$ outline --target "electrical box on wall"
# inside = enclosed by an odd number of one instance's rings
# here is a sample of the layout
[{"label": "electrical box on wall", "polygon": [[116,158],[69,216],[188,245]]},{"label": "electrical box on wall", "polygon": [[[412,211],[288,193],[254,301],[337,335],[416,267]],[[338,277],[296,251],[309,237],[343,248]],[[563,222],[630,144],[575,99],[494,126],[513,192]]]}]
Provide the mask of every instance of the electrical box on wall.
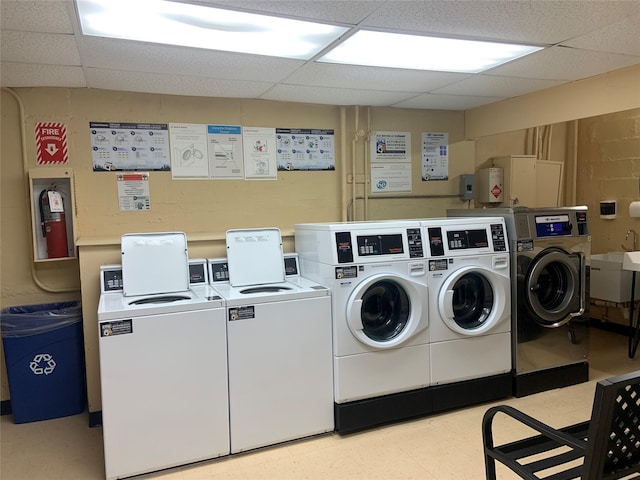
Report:
[{"label": "electrical box on wall", "polygon": [[616,217],[617,203],[614,199],[609,201],[600,201],[600,218],[605,219],[615,219]]},{"label": "electrical box on wall", "polygon": [[72,181],[73,171],[68,168],[44,168],[29,170],[34,262],[75,258],[74,233],[74,215],[72,209],[74,204],[73,197]]},{"label": "electrical box on wall", "polygon": [[503,179],[503,168],[492,167],[478,170],[476,187],[478,200],[479,203],[502,203],[503,201],[504,188]]},{"label": "electrical box on wall", "polygon": [[462,200],[473,200],[475,196],[475,174],[461,174],[460,179],[460,189],[459,193]]}]

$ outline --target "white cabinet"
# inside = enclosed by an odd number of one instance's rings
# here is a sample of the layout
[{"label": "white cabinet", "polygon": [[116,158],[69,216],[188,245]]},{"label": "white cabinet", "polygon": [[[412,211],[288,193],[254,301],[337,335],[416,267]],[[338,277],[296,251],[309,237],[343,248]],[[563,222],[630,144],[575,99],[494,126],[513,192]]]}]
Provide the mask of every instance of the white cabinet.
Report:
[{"label": "white cabinet", "polygon": [[493,167],[503,168],[504,189],[503,196],[503,205],[508,206],[521,206],[536,207],[536,157],[532,155],[511,155],[513,156],[499,157],[492,158]]},{"label": "white cabinet", "polygon": [[536,159],[535,155],[513,155],[491,158],[493,167],[502,168],[504,182],[503,206],[553,207],[561,205],[560,189],[563,170],[563,163]]}]

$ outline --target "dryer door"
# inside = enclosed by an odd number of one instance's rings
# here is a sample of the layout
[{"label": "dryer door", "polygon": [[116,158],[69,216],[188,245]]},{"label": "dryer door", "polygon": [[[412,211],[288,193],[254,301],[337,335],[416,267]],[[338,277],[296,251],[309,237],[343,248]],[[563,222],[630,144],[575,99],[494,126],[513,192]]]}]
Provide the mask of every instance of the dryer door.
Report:
[{"label": "dryer door", "polygon": [[510,313],[510,282],[509,277],[478,266],[468,266],[453,272],[443,283],[438,296],[438,307],[440,315],[446,325],[452,330],[458,333],[470,336],[475,336],[485,334],[503,321],[507,321]]},{"label": "dryer door", "polygon": [[584,295],[585,267],[580,254],[571,254],[559,248],[553,247],[544,250],[533,259],[529,267],[525,278],[524,291],[527,307],[532,311],[534,320],[541,325],[547,327],[557,327],[565,324],[573,317],[582,315],[584,311]]},{"label": "dryer door", "polygon": [[423,302],[427,302],[427,287],[392,274],[381,274],[367,278],[355,288],[346,306],[347,323],[352,334],[361,342],[367,345],[381,349],[393,348],[408,340],[414,334],[426,327],[426,323],[423,319]]}]

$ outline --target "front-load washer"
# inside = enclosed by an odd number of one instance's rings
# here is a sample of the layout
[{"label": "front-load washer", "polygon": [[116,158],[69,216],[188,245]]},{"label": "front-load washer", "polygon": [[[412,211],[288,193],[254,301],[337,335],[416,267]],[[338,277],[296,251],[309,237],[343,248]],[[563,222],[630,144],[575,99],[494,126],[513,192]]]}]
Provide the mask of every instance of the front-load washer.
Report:
[{"label": "front-load washer", "polygon": [[512,347],[514,363],[514,395],[519,397],[534,393],[587,381],[589,377],[588,352],[589,334],[587,309],[588,289],[587,266],[591,249],[586,206],[548,208],[504,207],[487,210],[457,210],[448,212],[449,216],[464,216],[487,214],[502,216],[505,220],[511,246],[512,276],[512,308],[513,324]]},{"label": "front-load washer", "polygon": [[430,382],[427,275],[419,221],[300,224],[295,226],[295,247],[300,257],[302,275],[332,288],[334,388],[336,431],[345,432],[429,413],[431,409],[428,388]]},{"label": "front-load washer", "polygon": [[428,244],[428,266],[431,385],[435,387],[433,391],[434,411],[442,410],[506,397],[511,395],[511,290],[508,245],[504,220],[499,217],[464,219],[427,219],[422,222],[423,234]]},{"label": "front-load washer", "polygon": [[[131,280],[120,264],[101,268],[102,292],[98,306],[99,348],[105,469],[107,479],[122,478],[230,454],[225,306],[223,299],[206,281],[206,260],[188,262],[190,283],[184,291],[168,292],[157,276],[148,282],[161,287],[162,293],[128,297],[123,294],[123,282],[133,286],[145,276],[144,270],[132,274],[141,278]],[[160,273],[160,277],[180,275],[188,269],[184,268]],[[155,276],[159,274],[157,265],[149,265]],[[160,243],[167,240],[162,234],[154,237]],[[165,251],[160,258],[166,261]],[[171,260],[166,265],[175,265]]]},{"label": "front-load washer", "polygon": [[295,256],[283,257],[280,233],[278,229],[256,229],[252,230],[231,230],[227,232],[227,259],[209,259],[210,280],[226,301],[228,352],[231,453],[235,453],[334,430],[333,407],[333,381],[331,327],[331,296],[328,287],[299,277]]}]

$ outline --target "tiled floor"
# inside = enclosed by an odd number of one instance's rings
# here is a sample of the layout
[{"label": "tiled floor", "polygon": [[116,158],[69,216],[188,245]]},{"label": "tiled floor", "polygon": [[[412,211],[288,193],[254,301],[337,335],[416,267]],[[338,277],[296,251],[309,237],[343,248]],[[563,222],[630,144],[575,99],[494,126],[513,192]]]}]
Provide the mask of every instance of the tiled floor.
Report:
[{"label": "tiled floor", "polygon": [[[484,404],[447,413],[383,427],[345,436],[330,434],[193,465],[136,477],[142,479],[174,480],[273,479],[310,480],[351,479],[482,480],[484,476],[480,426],[482,416],[489,404]],[[17,425],[13,424],[10,415],[1,418],[1,462],[0,479],[7,480],[96,480],[104,478],[101,428],[88,428],[85,414],[61,419]],[[513,398],[500,402],[515,406],[552,425],[561,426],[589,418],[595,380],[639,369],[640,355],[631,361],[627,356],[626,337],[598,329],[592,329],[590,356],[590,382],[519,398]],[[509,424],[497,417],[495,424],[497,428],[496,441],[503,441],[527,431]],[[509,480],[516,477],[499,466],[499,479]]]}]

